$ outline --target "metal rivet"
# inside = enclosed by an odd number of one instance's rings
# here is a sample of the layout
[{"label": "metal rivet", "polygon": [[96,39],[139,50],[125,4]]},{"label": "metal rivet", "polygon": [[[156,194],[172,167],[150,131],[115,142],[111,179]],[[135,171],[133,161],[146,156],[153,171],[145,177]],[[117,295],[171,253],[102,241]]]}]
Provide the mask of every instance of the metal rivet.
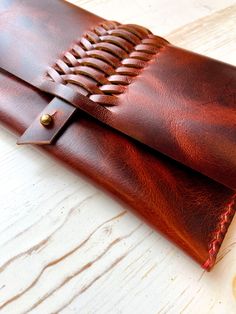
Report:
[{"label": "metal rivet", "polygon": [[40,118],[40,123],[44,126],[49,126],[53,121],[53,119],[51,115],[47,114],[43,114]]}]

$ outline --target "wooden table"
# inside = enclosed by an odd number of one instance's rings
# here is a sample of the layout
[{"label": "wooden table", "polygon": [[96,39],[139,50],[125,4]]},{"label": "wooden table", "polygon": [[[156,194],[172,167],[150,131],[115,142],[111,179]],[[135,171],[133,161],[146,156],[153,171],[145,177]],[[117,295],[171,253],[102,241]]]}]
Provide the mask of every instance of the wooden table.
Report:
[{"label": "wooden table", "polygon": [[[207,273],[175,247],[141,221],[120,204],[82,178],[75,175],[29,146],[20,147],[15,144],[16,138],[1,127],[0,140],[1,161],[0,170],[0,314],[34,313],[47,314],[52,313],[111,314],[200,313],[212,313],[227,314],[236,313],[236,220],[233,221],[220,252],[217,265],[211,273]],[[150,28],[154,33],[164,36],[173,43],[188,49],[231,63],[236,64],[236,8],[234,0],[108,0],[72,1],[73,2],[97,14],[109,19],[140,24]]]}]

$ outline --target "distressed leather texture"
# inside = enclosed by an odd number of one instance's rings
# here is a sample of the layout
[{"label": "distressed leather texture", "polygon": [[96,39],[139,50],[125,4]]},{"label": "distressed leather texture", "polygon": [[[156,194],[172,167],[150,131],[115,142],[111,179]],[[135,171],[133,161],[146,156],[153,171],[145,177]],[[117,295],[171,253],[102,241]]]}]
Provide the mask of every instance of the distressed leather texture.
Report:
[{"label": "distressed leather texture", "polygon": [[[204,268],[210,270],[214,264],[218,251],[235,211],[236,165],[236,151],[235,96],[236,74],[235,67],[176,47],[140,27],[107,22],[103,19],[63,1],[40,1],[2,0],[0,4],[0,68],[0,121],[15,133],[38,139],[46,136],[49,143],[57,134],[57,141],[41,148],[74,170],[84,174],[127,204],[151,225],[181,248]],[[114,64],[95,63],[103,67],[103,75],[91,65],[91,60],[81,69],[80,60],[85,57],[70,51],[89,30],[92,40],[84,42],[87,60],[93,51],[97,50],[105,59],[111,47]],[[44,129],[39,123],[39,115],[55,109],[58,113],[53,129]],[[55,63],[53,78],[47,75]],[[13,48],[17,50],[17,54],[10,54]],[[97,28],[98,39],[93,34]],[[118,37],[118,42],[114,43],[114,36]],[[107,31],[106,35],[98,33]]]}]

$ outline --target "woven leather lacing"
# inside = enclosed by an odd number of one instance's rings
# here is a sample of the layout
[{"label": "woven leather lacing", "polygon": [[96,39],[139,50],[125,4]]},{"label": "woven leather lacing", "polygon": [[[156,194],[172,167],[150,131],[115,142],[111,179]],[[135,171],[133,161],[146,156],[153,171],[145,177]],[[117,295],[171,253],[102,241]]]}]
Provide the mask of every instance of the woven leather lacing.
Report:
[{"label": "woven leather lacing", "polygon": [[116,105],[117,95],[121,94],[131,82],[140,72],[160,49],[169,42],[160,37],[152,35],[150,31],[140,26],[131,24],[123,25],[116,22],[107,21],[84,34],[78,43],[71,47],[70,51],[66,52],[62,60],[58,60],[53,67],[50,68],[47,73],[52,81],[64,84],[70,84],[79,92],[96,102],[105,106],[110,105]]}]

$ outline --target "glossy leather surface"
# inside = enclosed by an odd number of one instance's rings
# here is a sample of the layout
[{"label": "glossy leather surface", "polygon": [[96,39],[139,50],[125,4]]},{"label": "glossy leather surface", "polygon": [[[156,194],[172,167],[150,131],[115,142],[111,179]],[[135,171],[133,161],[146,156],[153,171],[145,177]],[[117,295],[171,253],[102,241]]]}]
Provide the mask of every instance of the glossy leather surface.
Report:
[{"label": "glossy leather surface", "polygon": [[139,78],[132,83],[126,93],[119,95],[117,105],[110,109],[114,114],[114,119],[118,116],[123,126],[133,137],[163,153],[231,188],[236,190],[236,67],[173,46],[167,45],[162,49],[141,74]]},{"label": "glossy leather surface", "polygon": [[[43,149],[72,169],[87,176],[130,206],[133,210],[157,230],[161,232],[173,242],[180,247],[205,268],[209,269],[213,266],[215,257],[219,247],[218,243],[213,256],[208,253],[212,244],[220,230],[220,244],[233,216],[232,211],[228,214],[229,206],[234,198],[235,193],[231,190],[192,170],[131,139],[93,119],[84,113],[78,112],[64,132],[54,145],[43,146]],[[20,134],[30,125],[32,121],[47,105],[51,98],[27,85],[4,72],[0,74],[0,121],[15,133]],[[220,226],[222,217],[226,212],[226,216],[223,233]]]},{"label": "glossy leather surface", "polygon": [[[140,40],[132,45],[128,40],[122,39],[118,36],[100,36],[97,44],[93,39],[82,41],[85,51],[104,49],[112,52],[116,56],[119,63],[127,59],[132,52],[146,53],[152,56],[146,65],[128,85],[125,91],[115,98],[115,107],[105,103],[99,107],[100,99],[109,98],[108,95],[96,95],[93,89],[103,81],[112,83],[111,77],[116,76],[116,85],[124,85],[124,81],[130,78],[133,74],[113,74],[106,77],[100,71],[89,68],[89,75],[100,77],[90,92],[95,95],[90,96],[94,103],[81,100],[80,92],[68,96],[68,89],[61,92],[62,83],[58,82],[52,93],[58,94],[54,90],[61,90],[57,97],[62,97],[72,104],[76,98],[76,106],[103,122],[180,162],[231,188],[236,190],[236,97],[236,68],[232,66],[173,46],[160,40],[144,29],[127,25],[126,28]],[[59,2],[57,16],[54,11],[55,6],[48,0],[42,2],[14,0],[9,8],[3,5],[2,23],[4,27],[0,33],[0,46],[1,52],[0,67],[41,89],[49,91],[48,87],[42,88],[42,84],[47,85],[47,80],[46,76],[48,68],[55,63],[58,58],[63,59],[65,54],[86,31],[92,30],[105,21],[100,18],[67,4],[63,4]],[[15,44],[18,50],[17,57],[12,59],[9,52]],[[44,23],[50,20],[50,27],[45,28]],[[76,80],[81,81],[83,77],[76,75]],[[109,24],[105,28],[112,28]],[[56,36],[63,32],[63,36]],[[119,25],[113,28],[119,29]]]},{"label": "glossy leather surface", "polygon": [[[211,179],[159,153],[157,149],[191,166],[227,185],[234,187],[235,171],[234,165],[235,143],[234,131],[235,125],[229,119],[234,113],[231,101],[227,102],[233,90],[235,70],[230,66],[202,57],[172,46],[168,44],[159,55],[153,58],[118,98],[119,105],[104,108],[109,111],[110,115],[103,115],[103,109],[93,111],[93,116],[99,115],[98,119],[113,126],[112,128],[91,117],[88,105],[84,101],[82,105],[88,114],[78,110],[55,144],[42,148],[73,169],[84,174],[129,205],[153,227],[161,232],[208,270],[214,265],[215,258],[235,210],[234,191]],[[0,76],[0,121],[16,133],[22,134],[51,101],[58,101],[56,98],[31,86],[46,79],[43,75],[56,59],[63,56],[71,42],[91,27],[95,27],[103,20],[61,1],[10,1],[4,0],[0,5],[1,10],[8,8],[8,12],[2,15],[0,20],[1,30],[7,22],[7,31],[0,34],[0,44],[4,51],[0,58],[0,63],[9,71],[27,80],[30,85],[2,70]],[[54,37],[48,37],[48,31],[35,22],[37,27],[31,29],[32,43],[41,49],[36,37],[40,33],[45,42],[40,52],[33,56],[31,46],[27,49],[23,48],[25,38],[23,30],[18,59],[14,60],[6,53],[5,44],[9,50],[17,38],[13,36],[9,41],[11,27],[5,14],[13,18],[12,25],[18,22],[22,28],[27,25],[25,18],[22,23],[15,19],[16,6],[20,6],[20,11],[37,20],[39,15],[44,21],[45,8],[47,17],[53,15],[49,28]],[[55,35],[62,26],[52,27],[63,14],[65,14],[65,25],[73,29],[72,33],[63,32],[63,38]],[[219,75],[220,71],[222,80],[233,78],[228,83],[228,90],[224,94],[219,80],[212,80],[212,73]],[[224,144],[215,140],[217,129],[221,140],[226,135],[230,141]],[[191,84],[200,81],[199,77],[206,80],[209,84]],[[206,73],[203,61],[210,66],[211,71]],[[218,174],[214,173],[216,160],[218,168],[223,167]],[[132,139],[114,128],[135,138]],[[216,100],[216,106],[212,100],[214,95]],[[211,92],[205,92],[206,85]],[[54,48],[46,49],[49,44]],[[220,112],[223,119],[219,120]],[[229,169],[231,176],[226,173]]]}]

